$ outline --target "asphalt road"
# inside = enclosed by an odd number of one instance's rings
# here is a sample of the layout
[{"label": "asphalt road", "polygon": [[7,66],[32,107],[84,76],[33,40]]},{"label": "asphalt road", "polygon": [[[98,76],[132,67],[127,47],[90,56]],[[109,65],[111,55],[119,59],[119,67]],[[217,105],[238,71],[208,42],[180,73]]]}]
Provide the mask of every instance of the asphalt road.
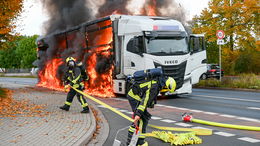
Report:
[{"label": "asphalt road", "polygon": [[[254,92],[235,91],[223,90],[195,89],[193,89],[193,93],[189,95],[174,96],[166,99],[159,99],[158,104],[152,112],[155,117],[156,118],[151,120],[152,124],[167,126],[184,127],[189,128],[194,127],[199,127],[212,129],[214,134],[211,136],[200,136],[203,140],[202,145],[209,145],[213,146],[226,145],[234,145],[238,146],[251,145],[260,145],[260,132],[240,130],[229,129],[203,125],[195,123],[183,123],[181,120],[181,114],[185,112],[193,113],[193,117],[196,118],[205,120],[238,125],[247,125],[260,127],[260,93]],[[105,108],[100,108],[109,122],[110,130],[110,134],[105,144],[106,145],[112,145],[115,139],[121,139],[123,145],[125,142],[127,131],[126,129],[121,132],[117,135],[115,134],[121,129],[126,127],[131,123],[118,116]],[[130,107],[128,107],[128,101],[123,97],[115,99],[100,99],[117,108],[130,116],[130,114],[126,113],[130,111]],[[149,145],[169,145],[153,138],[148,138]],[[148,128],[148,133],[156,129]],[[165,121],[170,120],[172,121],[165,122]],[[160,119],[155,119],[159,117]]]},{"label": "asphalt road", "polygon": [[[213,136],[199,136],[203,141],[202,146],[217,146],[221,145],[238,146],[243,146],[260,145],[260,132],[230,129],[210,126],[194,123],[182,123],[181,116],[183,112],[193,113],[194,118],[224,123],[253,126],[260,127],[260,93],[254,92],[223,90],[199,89],[193,89],[193,93],[189,95],[182,95],[159,99],[155,108],[149,111],[152,113],[153,117],[150,121],[151,124],[174,127],[189,128],[208,128],[213,130]],[[129,122],[105,108],[101,106],[100,109],[109,123],[109,136],[104,145],[107,146],[113,145],[114,140],[117,139],[123,143],[124,145],[127,133],[127,127],[131,124]],[[127,100],[123,97],[119,97],[117,98],[112,98],[108,99],[100,98],[99,99],[116,108],[131,117],[130,107]],[[35,85],[38,79],[14,78],[0,78],[0,85],[4,82],[11,82],[17,84]],[[169,144],[153,138],[146,138],[150,145],[160,145],[165,146]],[[148,128],[148,133],[156,129]]]}]

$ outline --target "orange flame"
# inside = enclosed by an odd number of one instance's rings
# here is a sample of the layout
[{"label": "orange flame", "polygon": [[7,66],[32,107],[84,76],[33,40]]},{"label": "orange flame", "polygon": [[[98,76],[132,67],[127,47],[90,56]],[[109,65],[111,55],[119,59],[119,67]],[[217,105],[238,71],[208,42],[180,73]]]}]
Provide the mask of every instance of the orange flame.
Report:
[{"label": "orange flame", "polygon": [[147,6],[147,15],[150,16],[157,16],[156,11],[156,1],[154,0],[152,0],[151,4]]},{"label": "orange flame", "polygon": [[57,77],[57,71],[59,66],[63,63],[62,60],[63,59],[58,59],[54,58],[56,59],[49,60],[46,64],[45,68],[39,72],[39,83],[36,85],[39,86],[44,87],[57,90],[61,90],[64,88],[62,88],[60,80]]},{"label": "orange flame", "polygon": [[[95,95],[101,97],[110,97],[114,96],[113,89],[113,79],[112,81],[113,66],[110,67],[107,72],[101,74],[96,71],[96,67],[99,60],[98,61],[98,56],[102,56],[102,58],[106,58],[107,59],[111,58],[112,53],[111,48],[112,38],[113,36],[112,29],[111,27],[103,30],[104,31],[99,31],[93,34],[92,40],[89,40],[91,45],[96,46],[102,45],[102,47],[97,47],[92,49],[88,52],[90,55],[86,63],[87,64],[87,68],[86,69],[89,76],[89,81],[85,82],[85,84],[86,90],[83,92],[87,92],[88,94]],[[63,90],[63,87],[60,78],[57,73],[59,68],[63,63],[62,59],[60,57],[59,59],[55,58],[56,59],[49,60],[46,64],[44,69],[39,72],[39,82],[37,85],[42,87],[46,87],[52,89],[59,90]],[[107,25],[111,24],[111,22],[107,23],[108,22],[104,22],[99,24],[100,25]],[[64,45],[62,40],[60,45]]]}]

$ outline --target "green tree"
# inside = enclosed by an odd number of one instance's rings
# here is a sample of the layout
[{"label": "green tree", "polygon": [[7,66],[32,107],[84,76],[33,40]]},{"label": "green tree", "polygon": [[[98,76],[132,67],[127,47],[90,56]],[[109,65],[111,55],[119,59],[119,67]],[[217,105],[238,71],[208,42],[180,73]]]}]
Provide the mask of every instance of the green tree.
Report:
[{"label": "green tree", "polygon": [[23,36],[16,42],[16,46],[15,53],[17,58],[19,58],[20,62],[20,68],[29,68],[33,67],[32,63],[37,59],[37,53],[36,49],[37,47],[35,42],[38,36],[36,35],[32,36],[29,37],[27,36]]},{"label": "green tree", "polygon": [[29,68],[33,67],[32,63],[37,59],[37,49],[36,51],[37,45],[36,47],[35,41],[38,36],[36,35],[32,36],[22,36],[16,37],[14,41],[5,43],[9,46],[2,50],[0,50],[0,68]]},{"label": "green tree", "polygon": [[216,34],[216,30],[224,30],[226,36],[224,41],[228,43],[223,46],[223,65],[224,69],[230,72],[235,72],[230,69],[235,69],[234,64],[238,58],[240,53],[244,53],[243,50],[252,50],[259,51],[259,44],[255,43],[257,42],[256,36],[259,34],[259,4],[258,0],[211,0],[209,3],[209,7],[203,10],[200,16],[196,16],[193,20],[193,33],[204,33],[206,38],[208,41],[208,46],[207,50],[209,63],[214,63],[218,62],[218,54],[217,52],[218,48],[216,44],[217,39]]}]

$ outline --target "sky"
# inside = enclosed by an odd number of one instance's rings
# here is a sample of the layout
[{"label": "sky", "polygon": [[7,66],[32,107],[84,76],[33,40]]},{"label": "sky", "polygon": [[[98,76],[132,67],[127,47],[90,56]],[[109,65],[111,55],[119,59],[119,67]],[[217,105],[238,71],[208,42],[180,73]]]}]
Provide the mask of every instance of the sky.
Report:
[{"label": "sky", "polygon": [[[44,34],[43,33],[43,29],[44,22],[48,20],[48,17],[44,11],[43,12],[42,6],[39,0],[24,0],[24,7],[23,11],[21,15],[16,22],[17,26],[18,25],[16,30],[14,30],[22,35],[25,35],[29,36],[37,34],[40,35]],[[199,15],[202,10],[207,7],[208,7],[208,4],[209,0],[174,0],[178,3],[186,10],[188,18],[188,20],[191,20],[195,15]]]}]

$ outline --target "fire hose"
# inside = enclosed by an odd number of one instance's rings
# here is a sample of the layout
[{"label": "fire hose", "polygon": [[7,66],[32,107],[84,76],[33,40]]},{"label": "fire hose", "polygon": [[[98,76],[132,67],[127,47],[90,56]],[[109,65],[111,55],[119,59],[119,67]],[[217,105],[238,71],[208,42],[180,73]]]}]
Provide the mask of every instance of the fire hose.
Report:
[{"label": "fire hose", "polygon": [[193,118],[191,114],[184,113],[182,116],[183,121],[186,122],[191,122],[198,123],[206,125],[216,126],[218,127],[229,128],[243,130],[258,131],[260,131],[260,127],[248,126],[239,125],[227,124],[222,123],[214,122],[203,120]]},{"label": "fire hose", "polygon": [[[154,137],[162,140],[165,142],[169,142],[172,144],[178,145],[193,144],[198,144],[202,143],[202,140],[198,137],[194,135],[212,135],[212,130],[206,129],[188,128],[168,127],[160,126],[149,124],[150,127],[161,130],[174,131],[181,131],[190,132],[188,133],[178,133],[172,134],[171,132],[159,131],[154,131],[151,133],[146,133],[146,136],[150,137]],[[131,122],[135,121],[134,120],[128,116],[112,107],[109,105],[89,95],[71,86],[69,86],[79,93],[83,95],[89,99],[105,107],[115,113],[126,119]]]}]

